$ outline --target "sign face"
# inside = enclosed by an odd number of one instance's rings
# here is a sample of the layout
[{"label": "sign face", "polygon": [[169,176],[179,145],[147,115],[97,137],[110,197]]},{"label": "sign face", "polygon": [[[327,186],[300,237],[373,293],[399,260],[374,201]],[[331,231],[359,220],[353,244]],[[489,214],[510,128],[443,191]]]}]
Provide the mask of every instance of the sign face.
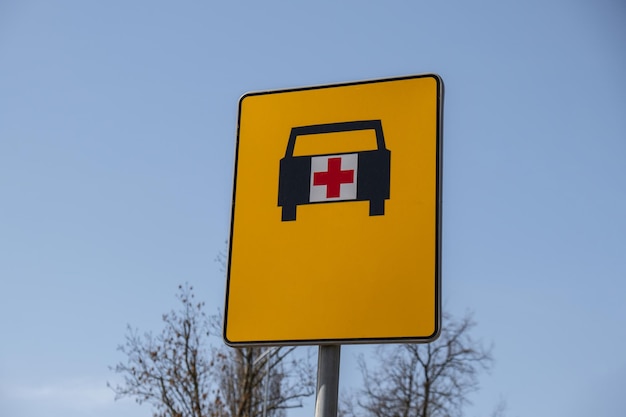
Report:
[{"label": "sign face", "polygon": [[440,256],[441,136],[443,84],[439,76],[428,74],[386,79],[245,94],[240,100],[237,149],[229,256],[224,332],[224,340],[231,345],[334,344],[388,342],[426,342],[437,338],[440,326]]}]

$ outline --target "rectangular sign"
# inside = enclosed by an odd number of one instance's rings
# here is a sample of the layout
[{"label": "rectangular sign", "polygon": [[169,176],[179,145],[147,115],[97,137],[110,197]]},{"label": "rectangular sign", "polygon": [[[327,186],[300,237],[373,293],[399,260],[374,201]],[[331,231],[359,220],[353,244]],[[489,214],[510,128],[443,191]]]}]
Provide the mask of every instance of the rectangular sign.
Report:
[{"label": "rectangular sign", "polygon": [[239,119],[228,268],[224,339],[230,345],[258,345],[397,342],[426,342],[437,337],[440,325],[441,138],[443,83],[438,75],[427,74],[412,76],[245,94],[239,102]]}]

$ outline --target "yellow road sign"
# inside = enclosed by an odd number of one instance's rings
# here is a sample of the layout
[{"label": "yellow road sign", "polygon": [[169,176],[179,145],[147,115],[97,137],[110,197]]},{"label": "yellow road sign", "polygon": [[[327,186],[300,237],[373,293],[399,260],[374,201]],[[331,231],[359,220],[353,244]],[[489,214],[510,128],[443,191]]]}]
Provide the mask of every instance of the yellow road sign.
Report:
[{"label": "yellow road sign", "polygon": [[438,335],[440,323],[440,249],[441,137],[443,82],[437,75],[429,74],[386,79],[245,94],[240,100],[236,164],[232,213],[224,333],[225,342],[232,345],[261,345],[430,341]]}]

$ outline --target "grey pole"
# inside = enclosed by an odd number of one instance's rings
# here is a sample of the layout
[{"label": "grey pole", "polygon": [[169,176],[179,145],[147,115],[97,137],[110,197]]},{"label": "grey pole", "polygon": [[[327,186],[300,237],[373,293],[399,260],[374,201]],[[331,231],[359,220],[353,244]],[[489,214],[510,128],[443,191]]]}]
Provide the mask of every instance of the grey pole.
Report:
[{"label": "grey pole", "polygon": [[317,392],[315,410],[315,417],[337,417],[338,403],[339,371],[341,345],[321,345],[319,348],[318,365]]}]

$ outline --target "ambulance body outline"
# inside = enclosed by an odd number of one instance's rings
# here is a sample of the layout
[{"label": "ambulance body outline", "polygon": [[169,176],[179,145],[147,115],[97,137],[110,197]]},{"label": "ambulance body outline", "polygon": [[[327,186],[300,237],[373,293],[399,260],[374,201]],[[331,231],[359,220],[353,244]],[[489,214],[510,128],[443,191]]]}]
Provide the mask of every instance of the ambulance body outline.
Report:
[{"label": "ambulance body outline", "polygon": [[[282,221],[291,221],[296,220],[296,209],[298,205],[359,201],[369,201],[369,216],[385,215],[385,200],[389,200],[390,192],[390,152],[386,147],[381,120],[361,120],[353,121],[302,126],[292,128],[284,157],[280,160],[278,206],[282,207]],[[329,198],[322,201],[311,201],[312,189],[313,185],[311,168],[312,158],[326,157],[330,159],[340,159],[344,157],[352,158],[352,154],[357,156],[358,172],[354,170],[356,186],[356,194],[346,198]],[[353,131],[374,129],[376,137],[376,150],[296,156],[293,155],[297,138],[301,136]]]}]

